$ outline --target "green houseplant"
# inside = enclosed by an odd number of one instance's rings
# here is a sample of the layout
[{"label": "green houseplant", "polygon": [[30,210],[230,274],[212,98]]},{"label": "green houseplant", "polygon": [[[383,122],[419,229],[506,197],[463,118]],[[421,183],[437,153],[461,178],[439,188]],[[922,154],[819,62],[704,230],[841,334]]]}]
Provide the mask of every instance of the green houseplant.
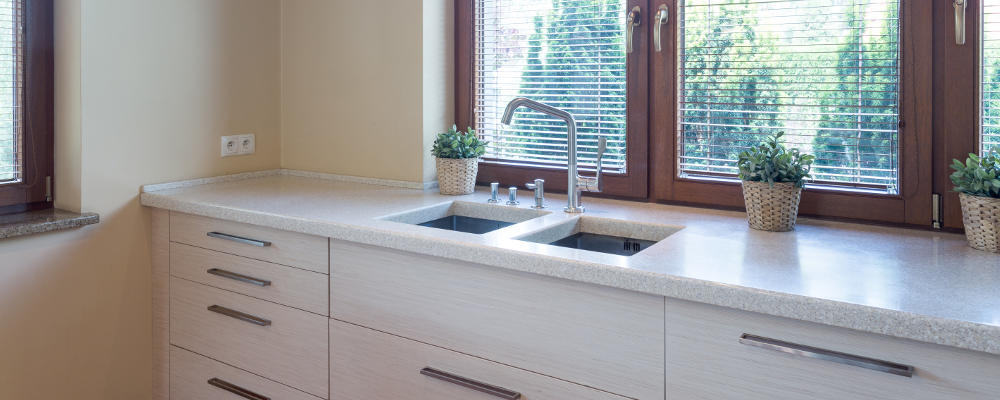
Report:
[{"label": "green houseplant", "polygon": [[996,147],[981,157],[971,153],[964,164],[956,159],[951,167],[956,170],[950,177],[955,186],[954,191],[959,192],[965,230],[968,242],[971,247],[985,251],[1000,253],[1000,242],[998,232],[1000,228],[1000,153]]},{"label": "green houseplant", "polygon": [[740,153],[737,163],[742,184],[750,228],[771,231],[789,231],[794,229],[802,190],[806,179],[811,177],[809,173],[816,156],[801,153],[798,149],[788,149],[779,142],[784,133],[780,132],[759,145]]},{"label": "green houseplant", "polygon": [[438,173],[439,189],[442,194],[449,195],[465,195],[473,193],[478,172],[478,159],[485,154],[485,146],[489,143],[480,140],[471,126],[466,133],[458,130],[454,124],[447,132],[438,134],[430,153],[436,158],[436,168]]}]

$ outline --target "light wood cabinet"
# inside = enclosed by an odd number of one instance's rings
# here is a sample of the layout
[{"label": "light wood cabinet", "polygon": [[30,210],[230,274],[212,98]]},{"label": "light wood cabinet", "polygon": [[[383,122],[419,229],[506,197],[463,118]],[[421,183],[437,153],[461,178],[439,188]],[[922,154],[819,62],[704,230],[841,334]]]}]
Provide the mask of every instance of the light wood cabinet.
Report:
[{"label": "light wood cabinet", "polygon": [[272,399],[293,400],[319,400],[320,398],[208,358],[174,346],[170,350],[170,384],[171,398],[177,400],[232,400],[244,398],[225,388],[246,393],[250,393]]},{"label": "light wood cabinet", "polygon": [[[173,277],[170,282],[170,343],[177,346],[324,398],[328,395],[328,317],[322,316]],[[224,312],[234,311],[267,322],[266,327],[239,317],[209,310],[213,306]]]},{"label": "light wood cabinet", "polygon": [[331,318],[337,319],[587,386],[642,400],[663,398],[663,297],[649,295],[458,261],[333,240],[331,244]]},{"label": "light wood cabinet", "polygon": [[[666,387],[668,399],[835,399],[840,400],[869,399],[997,399],[1000,395],[1000,357],[986,354],[783,318],[673,299],[666,301]],[[750,334],[793,344],[905,365],[913,367],[912,378],[743,344],[739,340],[743,334]]]},{"label": "light wood cabinet", "polygon": [[[620,396],[448,350],[338,321],[332,319],[330,327],[331,367],[331,400],[361,400],[384,399],[411,400],[497,400],[505,397],[488,394],[476,389],[491,390],[497,393],[519,394],[523,400],[627,400]],[[440,375],[457,381],[447,381],[433,377]],[[431,368],[431,376],[420,373],[426,368]]]},{"label": "light wood cabinet", "polygon": [[[224,220],[173,212],[170,215],[170,241],[279,264],[326,274],[329,266],[327,238]],[[241,239],[249,239],[249,243],[238,241]],[[267,242],[267,246],[262,246],[260,242]]]}]

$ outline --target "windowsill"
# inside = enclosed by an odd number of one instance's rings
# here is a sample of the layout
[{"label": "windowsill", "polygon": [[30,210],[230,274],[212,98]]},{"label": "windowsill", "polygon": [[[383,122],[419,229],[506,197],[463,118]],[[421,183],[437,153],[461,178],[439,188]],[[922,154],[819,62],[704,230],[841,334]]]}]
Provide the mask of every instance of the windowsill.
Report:
[{"label": "windowsill", "polygon": [[0,215],[0,239],[73,228],[99,223],[99,214],[89,213],[77,213],[50,208],[41,210],[4,215]]}]

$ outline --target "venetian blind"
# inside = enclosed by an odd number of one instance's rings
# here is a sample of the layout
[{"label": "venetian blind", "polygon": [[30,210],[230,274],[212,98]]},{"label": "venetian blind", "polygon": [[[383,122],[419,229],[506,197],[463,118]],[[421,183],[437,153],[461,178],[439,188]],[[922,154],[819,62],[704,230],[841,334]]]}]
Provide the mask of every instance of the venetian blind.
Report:
[{"label": "venetian blind", "polygon": [[982,27],[981,50],[982,60],[981,79],[982,83],[981,128],[981,135],[980,140],[983,152],[1000,145],[1000,0],[982,0]]},{"label": "venetian blind", "polygon": [[476,0],[474,77],[476,130],[490,142],[484,162],[536,165],[566,168],[567,160],[566,127],[564,121],[521,107],[508,127],[500,122],[507,103],[515,97],[526,97],[569,111],[577,120],[580,169],[596,166],[597,138],[606,137],[608,147],[602,162],[606,172],[624,171],[626,148],[626,105],[625,0]]},{"label": "venetian blind", "polygon": [[899,84],[899,0],[681,0],[679,5],[678,66],[678,142],[679,170],[682,175],[729,177],[737,174],[736,162],[739,152],[762,141],[767,136],[784,131],[783,143],[818,156],[811,173],[816,181],[831,185],[896,192],[898,184]]},{"label": "venetian blind", "polygon": [[18,182],[22,180],[23,168],[23,140],[22,121],[20,113],[23,94],[23,39],[22,2],[18,0],[0,0],[0,184]]}]

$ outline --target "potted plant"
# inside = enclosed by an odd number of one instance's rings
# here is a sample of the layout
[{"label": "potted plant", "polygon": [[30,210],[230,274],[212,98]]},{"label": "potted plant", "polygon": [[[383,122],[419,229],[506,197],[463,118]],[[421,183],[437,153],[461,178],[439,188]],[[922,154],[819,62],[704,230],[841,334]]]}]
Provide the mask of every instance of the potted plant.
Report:
[{"label": "potted plant", "polygon": [[436,167],[438,175],[440,193],[447,195],[465,195],[473,193],[477,174],[479,157],[485,154],[485,147],[488,143],[480,140],[471,127],[465,132],[458,131],[454,124],[447,132],[438,135],[433,145],[431,152],[436,159]]},{"label": "potted plant", "polygon": [[995,147],[982,157],[971,153],[964,164],[956,159],[951,167],[956,170],[950,177],[955,186],[954,190],[959,193],[964,225],[968,242],[971,247],[985,251],[1000,253],[1000,241],[998,233],[1000,229],[1000,154]]},{"label": "potted plant", "polygon": [[774,136],[769,138],[763,143],[741,153],[737,164],[742,182],[746,208],[750,227],[755,229],[780,232],[793,230],[795,226],[802,189],[806,178],[810,178],[809,172],[816,156],[800,153],[798,149],[789,150],[779,143],[779,139],[785,133],[780,132]]}]

